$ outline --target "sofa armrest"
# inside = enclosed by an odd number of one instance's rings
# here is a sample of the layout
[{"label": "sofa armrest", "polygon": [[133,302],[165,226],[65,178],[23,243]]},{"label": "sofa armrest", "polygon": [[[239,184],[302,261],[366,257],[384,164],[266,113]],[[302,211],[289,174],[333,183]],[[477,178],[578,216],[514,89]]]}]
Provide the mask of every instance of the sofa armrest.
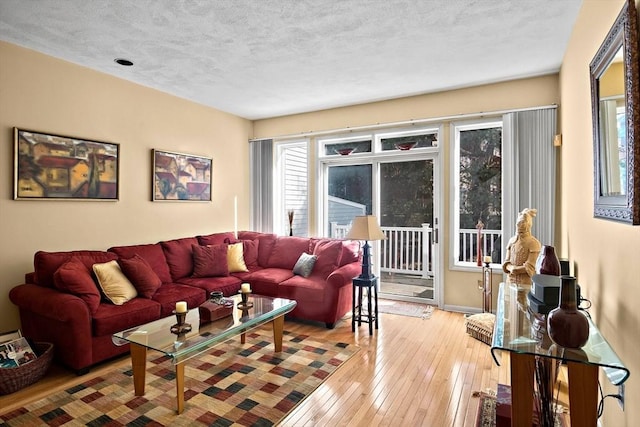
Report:
[{"label": "sofa armrest", "polygon": [[88,307],[84,301],[78,297],[71,294],[61,292],[55,289],[32,284],[23,284],[13,288],[9,293],[10,300],[21,310],[34,313],[54,321],[63,322],[79,322],[84,323],[90,326],[91,322],[91,318]]},{"label": "sofa armrest", "polygon": [[92,320],[87,304],[77,296],[61,292],[55,289],[32,284],[25,284],[14,287],[9,293],[9,298],[19,309],[22,333],[34,341],[54,343],[54,352],[56,360],[78,372],[82,372],[93,363],[92,328]]},{"label": "sofa armrest", "polygon": [[340,288],[347,285],[351,285],[352,279],[356,277],[361,273],[362,269],[360,262],[354,262],[352,263],[346,264],[333,271],[327,278],[326,280],[328,284],[336,289]]}]

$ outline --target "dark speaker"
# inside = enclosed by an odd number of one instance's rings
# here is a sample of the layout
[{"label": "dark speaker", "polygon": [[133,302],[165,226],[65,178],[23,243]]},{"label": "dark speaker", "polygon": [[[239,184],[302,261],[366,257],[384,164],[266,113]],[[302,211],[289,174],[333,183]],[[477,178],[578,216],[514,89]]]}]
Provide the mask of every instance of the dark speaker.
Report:
[{"label": "dark speaker", "polygon": [[563,275],[571,275],[570,272],[570,261],[567,259],[559,259],[560,267],[560,274]]}]

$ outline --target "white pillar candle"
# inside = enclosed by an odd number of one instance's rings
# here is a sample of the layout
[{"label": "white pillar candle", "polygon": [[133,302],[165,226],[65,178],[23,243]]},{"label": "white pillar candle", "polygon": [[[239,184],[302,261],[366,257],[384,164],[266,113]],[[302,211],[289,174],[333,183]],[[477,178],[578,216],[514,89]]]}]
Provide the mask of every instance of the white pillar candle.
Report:
[{"label": "white pillar candle", "polygon": [[238,237],[238,213],[237,196],[234,196],[234,235],[237,240]]},{"label": "white pillar candle", "polygon": [[249,283],[242,283],[241,286],[241,292],[243,293],[247,293],[251,292],[250,285]]},{"label": "white pillar candle", "polygon": [[176,312],[179,313],[183,313],[187,312],[187,302],[183,301],[180,301],[176,303]]},{"label": "white pillar candle", "polygon": [[484,262],[487,263],[491,263],[492,261],[492,260],[491,256],[484,256]]}]

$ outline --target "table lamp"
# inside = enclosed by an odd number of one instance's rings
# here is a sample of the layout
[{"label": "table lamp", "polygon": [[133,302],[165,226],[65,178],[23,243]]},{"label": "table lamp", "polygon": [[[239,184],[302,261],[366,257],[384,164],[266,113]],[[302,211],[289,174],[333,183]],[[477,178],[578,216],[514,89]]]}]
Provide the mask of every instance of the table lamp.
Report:
[{"label": "table lamp", "polygon": [[372,215],[365,216],[356,216],[353,221],[352,227],[346,237],[348,239],[365,241],[363,248],[362,271],[361,275],[358,277],[361,279],[370,279],[374,277],[371,273],[370,254],[370,246],[368,241],[384,240],[386,238],[379,225],[378,225],[376,217]]}]

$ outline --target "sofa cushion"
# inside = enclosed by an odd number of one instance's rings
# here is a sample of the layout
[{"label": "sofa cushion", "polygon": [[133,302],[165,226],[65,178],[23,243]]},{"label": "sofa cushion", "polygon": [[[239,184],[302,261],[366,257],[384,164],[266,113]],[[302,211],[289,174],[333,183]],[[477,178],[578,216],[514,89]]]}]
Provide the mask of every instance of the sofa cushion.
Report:
[{"label": "sofa cushion", "polygon": [[342,252],[342,242],[338,240],[327,240],[316,243],[313,254],[317,256],[317,259],[312,274],[315,276],[319,276],[325,280],[338,266]]},{"label": "sofa cushion", "polygon": [[152,300],[141,298],[136,298],[123,305],[115,305],[106,303],[100,304],[96,312],[93,316],[93,336],[99,336],[110,335],[117,332],[146,323],[156,320],[160,317],[160,304]]},{"label": "sofa cushion", "polygon": [[305,277],[309,277],[313,269],[317,259],[317,256],[308,254],[306,252],[301,254],[293,269],[293,273],[300,276]]},{"label": "sofa cushion", "polygon": [[279,295],[278,288],[278,284],[294,276],[291,269],[270,268],[264,268],[251,273],[242,280],[251,283],[252,292],[257,294],[277,297]]},{"label": "sofa cushion", "polygon": [[125,259],[119,258],[118,262],[123,272],[132,283],[141,297],[147,298],[151,298],[162,284],[161,280],[144,258],[137,254],[132,257]]},{"label": "sofa cushion", "polygon": [[54,274],[61,265],[68,261],[73,257],[80,261],[90,270],[94,263],[102,263],[117,259],[117,255],[103,251],[79,250],[81,251],[51,252],[39,251],[34,254],[35,283],[42,286],[51,287],[55,287],[54,282]]},{"label": "sofa cushion", "polygon": [[228,276],[229,272],[227,261],[228,244],[219,244],[217,245],[206,245],[208,246],[193,245],[192,249],[193,253],[193,272],[192,277],[205,277]]},{"label": "sofa cushion", "polygon": [[187,306],[189,309],[197,307],[203,303],[208,298],[206,292],[202,289],[191,286],[175,283],[163,283],[163,284],[154,295],[152,300],[160,303],[161,307],[160,317],[166,317],[171,315],[175,309],[176,302],[181,301],[187,302]]},{"label": "sofa cushion", "polygon": [[197,239],[200,245],[204,246],[209,245],[216,245],[225,243],[236,240],[233,232],[224,232],[220,233],[216,233],[207,235],[197,236]]},{"label": "sofa cushion", "polygon": [[273,268],[282,268],[292,270],[301,254],[309,251],[309,238],[293,237],[286,237],[278,237],[274,244],[269,258],[266,267]]},{"label": "sofa cushion", "polygon": [[282,282],[279,287],[279,296],[283,298],[291,299],[302,302],[308,302],[320,304],[324,302],[326,284],[325,280],[318,276],[311,276],[307,278],[300,276],[295,276]]},{"label": "sofa cushion", "polygon": [[224,296],[228,296],[235,295],[238,291],[242,282],[240,278],[230,275],[228,276],[209,277],[201,278],[192,277],[180,279],[178,283],[202,289],[206,292],[207,299],[209,297],[211,292],[216,291],[223,292]]},{"label": "sofa cushion", "polygon": [[137,291],[133,285],[124,274],[116,260],[113,260],[106,263],[97,263],[93,265],[93,270],[104,295],[115,305],[121,305],[137,296]]},{"label": "sofa cushion", "polygon": [[137,254],[147,262],[163,283],[167,283],[172,281],[171,276],[165,255],[161,245],[159,243],[155,244],[147,244],[111,247],[107,250],[116,254],[121,258],[127,259],[132,257]]},{"label": "sofa cushion", "polygon": [[54,274],[54,283],[56,288],[64,292],[70,293],[79,297],[87,304],[89,311],[93,316],[100,304],[101,296],[97,286],[89,270],[81,261],[73,257],[71,259],[60,266]]},{"label": "sofa cushion", "polygon": [[244,258],[243,242],[239,242],[237,243],[233,243],[228,245],[227,259],[228,263],[228,269],[230,273],[244,272],[249,271],[245,263]]},{"label": "sofa cushion", "polygon": [[171,274],[171,276],[174,281],[184,277],[191,276],[193,270],[192,249],[193,245],[198,245],[198,240],[194,237],[190,237],[160,242],[162,246]]}]

